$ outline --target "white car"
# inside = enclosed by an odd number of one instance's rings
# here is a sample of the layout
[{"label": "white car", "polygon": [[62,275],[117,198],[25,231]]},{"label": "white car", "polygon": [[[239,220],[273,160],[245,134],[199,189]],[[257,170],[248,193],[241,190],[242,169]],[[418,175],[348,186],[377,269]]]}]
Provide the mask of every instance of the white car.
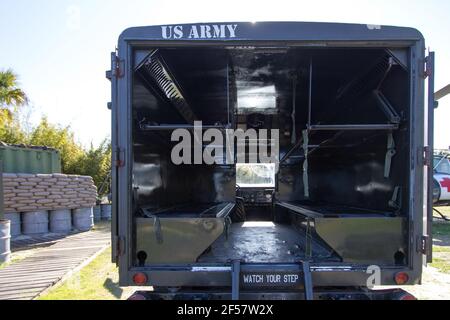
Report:
[{"label": "white car", "polygon": [[433,203],[450,203],[450,160],[448,155],[434,155],[434,174]]}]

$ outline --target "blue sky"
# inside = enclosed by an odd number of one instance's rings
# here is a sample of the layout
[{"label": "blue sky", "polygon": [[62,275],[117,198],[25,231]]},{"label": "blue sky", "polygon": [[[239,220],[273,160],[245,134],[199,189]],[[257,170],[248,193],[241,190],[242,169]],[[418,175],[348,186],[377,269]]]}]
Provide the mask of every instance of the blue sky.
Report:
[{"label": "blue sky", "polygon": [[[31,99],[30,123],[35,123],[43,113],[52,121],[64,125],[71,125],[79,141],[85,145],[96,144],[109,135],[110,125],[110,114],[105,105],[110,99],[110,87],[104,73],[109,67],[109,53],[114,50],[118,36],[123,29],[132,26],[160,24],[217,21],[318,21],[391,25],[415,27],[423,33],[429,47],[436,51],[437,58],[436,89],[450,83],[450,18],[450,1],[443,0],[413,1],[345,1],[298,0],[292,1],[273,0],[245,1],[241,0],[207,1],[168,1],[68,0],[0,0],[0,69],[11,68],[20,75],[20,83]],[[450,145],[450,95],[440,101],[440,108],[436,111],[435,136],[436,147],[447,149]]]}]

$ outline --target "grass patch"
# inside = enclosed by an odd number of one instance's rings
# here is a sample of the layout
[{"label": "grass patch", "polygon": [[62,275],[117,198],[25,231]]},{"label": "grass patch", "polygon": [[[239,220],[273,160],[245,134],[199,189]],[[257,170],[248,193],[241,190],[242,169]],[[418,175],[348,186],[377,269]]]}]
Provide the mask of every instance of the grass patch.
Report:
[{"label": "grass patch", "polygon": [[432,267],[437,268],[440,272],[449,273],[450,273],[450,264],[448,260],[438,258],[434,258],[432,263],[431,264]]},{"label": "grass patch", "polygon": [[118,285],[118,271],[116,265],[111,262],[111,248],[108,248],[88,265],[78,272],[74,274],[62,284],[52,289],[45,295],[38,298],[41,300],[115,300],[123,297],[124,291]]},{"label": "grass patch", "polygon": [[439,252],[446,253],[450,253],[450,247],[438,246],[433,246],[433,252]]},{"label": "grass patch", "polygon": [[435,208],[445,215],[450,216],[450,206],[438,206]]},{"label": "grass patch", "polygon": [[[439,212],[445,216],[450,219],[450,206],[435,206],[434,208],[439,211]],[[442,218],[434,209],[433,211],[433,216],[436,218],[440,219]]]},{"label": "grass patch", "polygon": [[450,223],[433,223],[433,235],[436,236],[450,236]]}]

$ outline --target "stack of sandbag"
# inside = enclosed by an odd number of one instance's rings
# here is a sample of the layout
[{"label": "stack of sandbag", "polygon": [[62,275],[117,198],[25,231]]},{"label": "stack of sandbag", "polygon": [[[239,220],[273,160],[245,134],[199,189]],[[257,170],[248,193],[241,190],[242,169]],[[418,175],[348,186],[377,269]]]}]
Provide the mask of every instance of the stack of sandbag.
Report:
[{"label": "stack of sandbag", "polygon": [[5,173],[3,176],[4,198],[4,212],[28,212],[40,210],[74,209],[81,208],[86,208],[95,206],[97,197],[97,189],[92,178],[88,176],[82,176],[59,174],[13,174]]}]

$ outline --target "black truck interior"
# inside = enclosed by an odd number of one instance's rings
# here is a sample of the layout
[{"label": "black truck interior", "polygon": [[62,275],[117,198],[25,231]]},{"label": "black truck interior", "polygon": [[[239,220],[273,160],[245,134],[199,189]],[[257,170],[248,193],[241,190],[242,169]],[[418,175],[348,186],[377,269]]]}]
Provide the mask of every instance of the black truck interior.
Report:
[{"label": "black truck interior", "polygon": [[[169,219],[217,218],[225,226],[223,232],[211,243],[205,243],[205,250],[191,261],[179,257],[179,262],[226,262],[231,259],[239,259],[249,262],[289,262],[307,258],[314,261],[357,263],[383,262],[387,265],[407,265],[408,240],[409,188],[410,99],[408,49],[368,48],[231,47],[138,48],[134,53],[132,97],[133,169],[133,214],[136,219],[161,219],[155,226]],[[172,164],[171,151],[177,142],[171,141],[173,131],[182,127],[192,132],[194,121],[201,121],[205,129],[279,129],[279,165],[254,164]],[[165,240],[170,245],[170,230],[159,227],[156,238],[151,235],[140,237],[136,241],[153,242],[147,246],[137,243],[136,260],[139,264],[167,263],[143,248],[155,248]],[[252,183],[246,175],[263,178],[264,183]],[[177,261],[176,245],[171,253],[172,263]],[[203,242],[194,235],[188,241]],[[386,245],[386,236],[392,240]]]}]

